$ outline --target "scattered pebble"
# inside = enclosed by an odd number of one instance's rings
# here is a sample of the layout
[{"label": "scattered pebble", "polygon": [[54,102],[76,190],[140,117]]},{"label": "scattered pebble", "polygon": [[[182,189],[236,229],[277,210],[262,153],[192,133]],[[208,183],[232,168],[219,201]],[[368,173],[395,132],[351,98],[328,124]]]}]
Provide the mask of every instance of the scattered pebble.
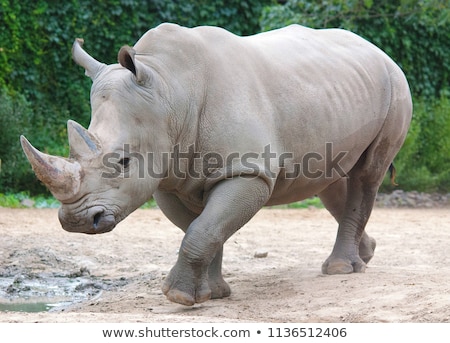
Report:
[{"label": "scattered pebble", "polygon": [[255,258],[266,258],[268,256],[268,252],[266,251],[256,251],[254,255]]}]

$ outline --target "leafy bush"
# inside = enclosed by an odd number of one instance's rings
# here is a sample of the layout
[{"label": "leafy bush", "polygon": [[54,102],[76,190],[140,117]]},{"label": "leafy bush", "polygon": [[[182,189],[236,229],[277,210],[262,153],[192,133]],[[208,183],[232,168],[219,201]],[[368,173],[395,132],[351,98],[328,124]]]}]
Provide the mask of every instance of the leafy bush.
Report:
[{"label": "leafy bush", "polygon": [[364,37],[381,48],[397,62],[405,72],[410,84],[413,94],[417,96],[439,97],[442,92],[450,93],[450,25],[450,8],[447,1],[433,0],[426,1],[396,0],[349,0],[345,1],[337,0],[289,0],[283,5],[266,7],[262,13],[261,26],[263,31],[272,29],[295,23],[315,28],[326,28],[337,27],[350,30]]},{"label": "leafy bush", "polygon": [[[431,100],[426,100],[419,98],[414,101],[414,113],[412,123],[405,142],[396,159],[395,163],[398,174],[397,181],[401,189],[406,190],[413,190],[429,192],[439,191],[447,193],[450,189],[450,102],[448,97],[443,96],[439,99]],[[383,190],[388,190],[392,189],[386,182]]]},{"label": "leafy bush", "polygon": [[[120,46],[127,44],[131,45],[146,31],[164,21],[175,22],[183,26],[212,25],[221,26],[237,34],[247,35],[295,22],[314,27],[344,27],[359,33],[385,50],[401,65],[407,76],[415,96],[420,96],[416,102],[416,118],[397,162],[401,186],[436,189],[449,189],[450,172],[444,155],[433,153],[434,147],[443,152],[441,137],[449,134],[444,123],[448,121],[448,110],[450,57],[449,8],[445,1],[383,0],[321,0],[317,1],[297,0],[280,1],[270,0],[229,0],[170,1],[162,0],[109,0],[93,2],[89,0],[69,0],[65,1],[31,0],[16,1],[0,0],[0,87],[1,91],[0,116],[0,157],[2,164],[0,175],[0,192],[28,190],[33,194],[47,192],[35,178],[21,150],[18,137],[24,133],[36,147],[45,152],[66,156],[68,151],[66,125],[67,119],[74,119],[86,127],[90,119],[89,91],[91,82],[71,59],[71,46],[75,37],[84,37],[87,51],[104,63],[115,63]],[[426,117],[430,112],[439,117],[439,124],[434,124],[438,117]],[[440,101],[432,100],[441,96]]]},{"label": "leafy bush", "polygon": [[22,207],[21,203],[19,198],[13,194],[6,194],[0,193],[0,207],[14,208],[18,208]]},{"label": "leafy bush", "polygon": [[277,2],[273,0],[254,1],[256,0],[227,0],[229,1],[219,0],[214,1],[208,0],[186,1],[178,1],[156,0],[154,2],[157,10],[162,21],[174,22],[184,26],[191,27],[199,25],[208,25],[219,26],[239,35],[251,35],[259,32],[259,20],[263,7]]},{"label": "leafy bush", "polygon": [[[15,208],[24,208],[28,207],[41,208],[59,208],[61,203],[52,196],[44,195],[31,196],[29,192],[9,193],[0,193],[0,207]],[[143,209],[153,209],[158,207],[154,199],[151,199],[148,201],[139,208]]]},{"label": "leafy bush", "polygon": [[15,189],[19,189],[30,183],[35,178],[25,157],[22,151],[19,140],[19,134],[30,132],[30,124],[32,116],[32,112],[29,104],[23,96],[18,94],[10,95],[5,87],[0,89],[0,189],[3,191],[11,191]]},{"label": "leafy bush", "polygon": [[[89,93],[91,82],[84,75],[83,70],[71,60],[71,45],[76,37],[83,37],[86,42],[86,49],[99,60],[108,64],[117,62],[117,52],[122,45],[135,43],[139,37],[149,29],[165,21],[175,22],[185,26],[210,25],[222,26],[238,34],[252,34],[259,31],[259,17],[263,6],[273,4],[274,0],[214,1],[118,0],[97,1],[83,0],[53,1],[43,0],[28,0],[18,1],[0,0],[0,89],[7,88],[14,96],[4,100],[1,111],[1,139],[9,144],[1,146],[0,157],[3,161],[3,170],[0,183],[0,191],[28,189],[32,192],[46,192],[31,173],[31,168],[24,163],[24,157],[18,142],[19,134],[25,134],[37,148],[52,154],[66,156],[68,152],[66,126],[67,119],[72,119],[87,127],[90,119]],[[14,109],[15,113],[26,110],[26,114],[11,116],[12,104],[17,102],[23,107]]]},{"label": "leafy bush", "polygon": [[[375,1],[371,0],[321,0],[317,1],[299,0],[289,0],[283,5],[276,5],[264,8],[261,20],[262,29],[267,30],[295,23],[317,28],[339,27],[350,30],[366,38],[388,53],[401,67],[407,76],[414,99],[414,111],[412,123],[405,143],[395,161],[399,186],[402,190],[436,191],[450,192],[450,58],[450,8],[446,1],[432,0],[428,1],[392,0]],[[392,186],[386,181],[382,187],[383,192],[392,190]]]}]

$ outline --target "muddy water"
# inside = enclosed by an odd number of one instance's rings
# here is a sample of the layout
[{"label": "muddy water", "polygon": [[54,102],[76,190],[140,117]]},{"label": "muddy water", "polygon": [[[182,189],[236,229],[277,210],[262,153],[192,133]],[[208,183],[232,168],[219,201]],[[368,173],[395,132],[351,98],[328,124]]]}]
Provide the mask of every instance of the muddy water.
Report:
[{"label": "muddy water", "polygon": [[24,299],[10,299],[5,302],[0,303],[0,312],[47,312],[57,309],[63,308],[72,304],[72,300],[65,298],[26,298]]},{"label": "muddy water", "polygon": [[109,285],[81,272],[77,275],[61,276],[56,275],[36,274],[21,274],[13,276],[0,277],[0,311],[40,312],[60,309],[98,296]]}]

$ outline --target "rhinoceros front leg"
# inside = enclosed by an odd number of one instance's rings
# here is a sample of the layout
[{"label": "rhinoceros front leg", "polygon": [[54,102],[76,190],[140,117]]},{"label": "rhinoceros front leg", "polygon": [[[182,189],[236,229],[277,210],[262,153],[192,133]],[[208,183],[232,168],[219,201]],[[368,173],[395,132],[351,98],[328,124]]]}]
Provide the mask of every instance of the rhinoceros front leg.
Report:
[{"label": "rhinoceros front leg", "polygon": [[[170,272],[163,285],[163,291],[169,300],[188,306],[210,300],[212,291],[209,281],[209,267],[215,259],[214,265],[218,265],[221,260],[220,252],[226,240],[256,214],[259,209],[265,204],[271,193],[266,182],[261,179],[252,177],[237,177],[221,181],[212,189],[208,197],[204,210],[189,226],[180,248],[177,262]],[[221,271],[217,269],[211,273],[221,275]]]},{"label": "rhinoceros front leg", "polygon": [[208,269],[208,283],[211,290],[211,299],[217,299],[227,297],[229,297],[231,293],[231,290],[227,282],[223,279],[222,270],[223,245],[216,254]]},{"label": "rhinoceros front leg", "polygon": [[[199,215],[187,208],[184,204],[175,194],[158,191],[154,195],[155,198],[159,207],[171,222],[181,229],[182,229],[185,233],[190,225]],[[230,288],[223,278],[222,273],[222,264],[223,246],[216,254],[216,255],[209,266],[208,271],[208,283],[211,290],[211,298],[213,299],[226,297],[230,296],[231,292]]]}]

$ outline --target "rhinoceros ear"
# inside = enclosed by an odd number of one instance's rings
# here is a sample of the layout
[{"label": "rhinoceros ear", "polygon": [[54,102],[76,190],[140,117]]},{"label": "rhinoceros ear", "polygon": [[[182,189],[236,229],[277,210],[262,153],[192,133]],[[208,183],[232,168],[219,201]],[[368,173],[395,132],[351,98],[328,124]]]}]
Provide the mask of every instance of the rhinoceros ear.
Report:
[{"label": "rhinoceros ear", "polygon": [[136,51],[132,48],[128,46],[123,46],[120,50],[118,56],[118,60],[121,65],[132,72],[136,78],[136,81],[141,85],[152,80],[152,74],[150,69],[140,62],[135,59]]},{"label": "rhinoceros ear", "polygon": [[72,49],[72,56],[75,62],[79,65],[85,68],[85,74],[94,80],[99,73],[106,65],[103,63],[101,63],[89,55],[82,47],[84,40],[78,37],[73,44]]}]

